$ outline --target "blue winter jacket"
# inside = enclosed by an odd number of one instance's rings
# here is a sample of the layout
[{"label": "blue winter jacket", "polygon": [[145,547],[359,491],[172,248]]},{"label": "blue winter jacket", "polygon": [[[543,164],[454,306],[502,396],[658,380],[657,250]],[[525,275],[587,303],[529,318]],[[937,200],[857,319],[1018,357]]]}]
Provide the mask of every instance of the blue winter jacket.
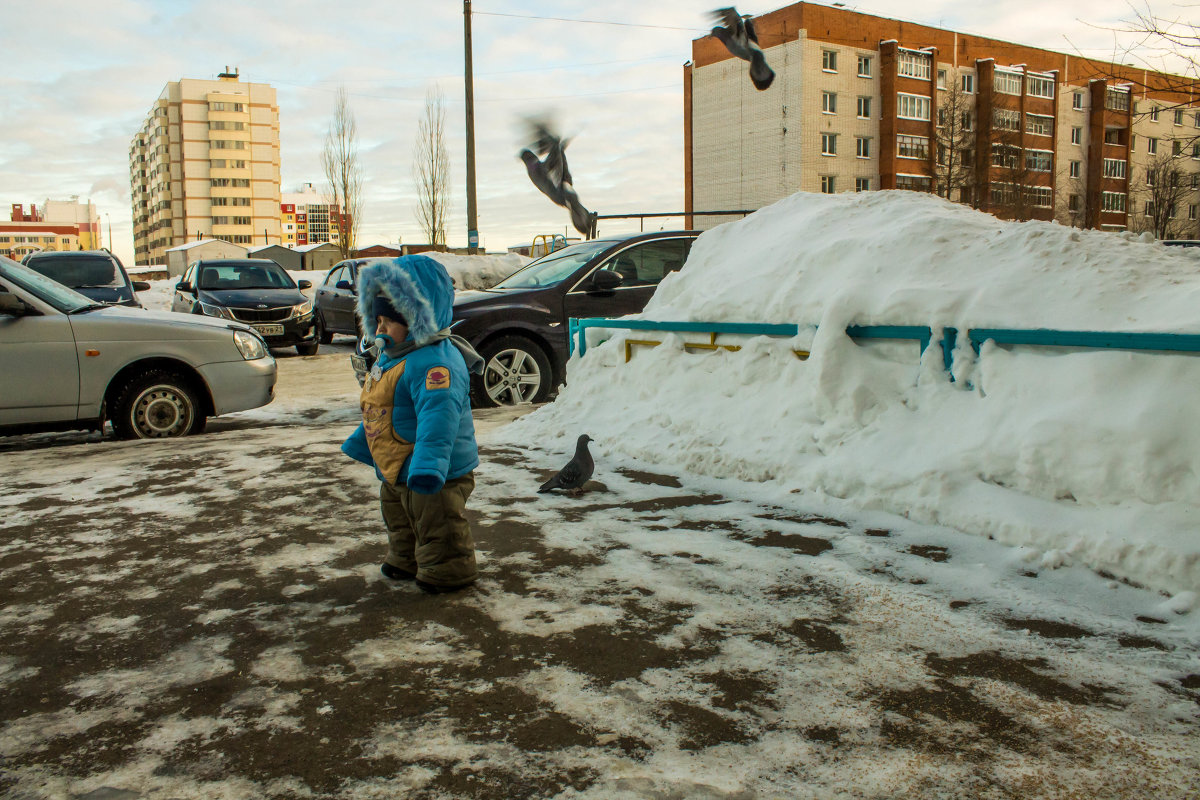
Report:
[{"label": "blue winter jacket", "polygon": [[[342,451],[352,458],[375,467],[380,480],[406,484],[413,492],[435,494],[446,482],[472,471],[479,463],[469,400],[470,375],[462,352],[449,340],[437,336],[451,325],[454,290],[451,279],[442,264],[425,256],[416,255],[390,259],[374,259],[361,262],[358,273],[358,312],[368,330],[374,327],[373,305],[377,294],[386,296],[409,324],[406,342],[384,350],[364,385],[362,400],[364,423],[342,444]],[[417,348],[398,353],[405,346]]]}]

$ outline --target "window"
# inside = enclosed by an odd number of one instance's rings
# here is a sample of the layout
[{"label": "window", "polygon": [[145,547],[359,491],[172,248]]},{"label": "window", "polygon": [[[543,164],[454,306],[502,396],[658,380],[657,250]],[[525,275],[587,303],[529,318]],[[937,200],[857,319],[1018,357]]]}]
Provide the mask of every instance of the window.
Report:
[{"label": "window", "polygon": [[974,93],[974,80],[975,76],[972,74],[963,74],[961,77],[961,87],[963,92],[968,93]]},{"label": "window", "polygon": [[1184,113],[1182,109],[1176,109],[1174,112],[1174,125],[1178,126],[1182,126],[1183,122]]},{"label": "window", "polygon": [[1071,127],[1071,144],[1080,145],[1082,137],[1082,127]]},{"label": "window", "polygon": [[961,118],[960,120],[962,131],[973,131],[973,115],[971,111],[961,111]]},{"label": "window", "polygon": [[1033,97],[1054,98],[1054,79],[1029,75],[1026,79],[1026,90],[1028,95]]},{"label": "window", "polygon": [[937,78],[936,85],[938,89],[946,90],[947,86],[948,75],[946,69],[937,69]]},{"label": "window", "polygon": [[1129,92],[1112,89],[1106,89],[1106,109],[1116,111],[1129,111]]},{"label": "window", "polygon": [[235,235],[231,237],[233,243],[238,244],[252,244],[252,236],[246,235]]},{"label": "window", "polygon": [[1126,193],[1102,192],[1102,210],[1112,212],[1124,212],[1126,207]]},{"label": "window", "polygon": [[821,176],[821,192],[827,194],[831,194],[835,192],[835,176]]},{"label": "window", "polygon": [[1192,151],[1192,159],[1200,159],[1200,143],[1196,143],[1198,144],[1193,144]]},{"label": "window", "polygon": [[1072,98],[1072,108],[1076,110],[1081,110],[1084,108],[1083,101],[1083,93],[1078,91],[1073,93]]},{"label": "window", "polygon": [[1159,121],[1159,115],[1160,109],[1157,105],[1150,108],[1150,121],[1155,122]]},{"label": "window", "polygon": [[899,52],[898,67],[898,76],[929,80],[931,73],[931,57],[929,53],[905,50]]},{"label": "window", "polygon": [[856,157],[861,158],[868,158],[871,156],[870,147],[871,139],[868,137],[856,137]]},{"label": "window", "polygon": [[898,174],[896,177],[896,188],[904,190],[929,192],[931,188],[931,178],[927,176]]},{"label": "window", "polygon": [[1153,137],[1147,137],[1147,152],[1150,154],[1157,154],[1158,139]]},{"label": "window", "polygon": [[1052,153],[1048,151],[1032,150],[1028,150],[1025,154],[1025,161],[1026,169],[1038,172],[1049,172],[1052,167]]},{"label": "window", "polygon": [[1190,187],[1194,189],[1196,188],[1200,188],[1200,175],[1196,174],[1191,174],[1191,180]]},{"label": "window", "polygon": [[1018,73],[1013,73],[996,70],[994,74],[994,90],[999,93],[1020,96],[1022,87],[1022,76]]},{"label": "window", "polygon": [[870,191],[871,178],[855,178],[855,192],[861,192]]},{"label": "window", "polygon": [[946,107],[938,107],[937,123],[937,127],[941,128],[945,126],[946,114]]},{"label": "window", "polygon": [[1177,156],[1182,155],[1183,149],[1183,143],[1178,140],[1172,140],[1172,155]]},{"label": "window", "polygon": [[898,94],[897,115],[900,118],[923,120],[929,120],[931,103],[929,97],[906,94]]},{"label": "window", "polygon": [[992,144],[992,165],[1011,169],[1016,168],[1019,162],[1020,152],[1020,148],[1012,145]]},{"label": "window", "polygon": [[230,224],[228,216],[212,216],[212,225],[226,225]]},{"label": "window", "polygon": [[230,198],[224,197],[212,197],[211,200],[211,205],[216,206],[226,206],[230,204],[229,202]]},{"label": "window", "polygon": [[245,130],[245,123],[241,122],[217,121],[213,121],[209,123],[209,130]]},{"label": "window", "polygon": [[871,115],[871,97],[858,97],[857,102],[857,117],[863,119],[869,119]]},{"label": "window", "polygon": [[247,216],[236,216],[231,218],[234,225],[251,225],[251,218]]},{"label": "window", "polygon": [[836,142],[837,138],[837,134],[825,133],[821,133],[821,151],[823,155],[833,156],[837,154]]},{"label": "window", "polygon": [[1152,201],[1146,201],[1144,211],[1144,216],[1149,217],[1153,217],[1155,213],[1155,203]]},{"label": "window", "polygon": [[872,77],[872,57],[860,55],[857,58],[857,74],[861,77]]},{"label": "window", "polygon": [[[231,160],[215,159],[210,161],[210,168],[246,168],[246,161],[242,160]],[[249,185],[247,178],[245,185]]]},{"label": "window", "polygon": [[1197,112],[1194,117],[1194,127],[1200,128],[1200,112]]},{"label": "window", "polygon": [[1035,207],[1051,207],[1052,193],[1050,187],[1035,186],[1025,187],[1025,195],[1029,204]]},{"label": "window", "polygon": [[946,166],[948,149],[944,144],[938,143],[937,148],[936,163],[940,166]]},{"label": "window", "polygon": [[244,112],[244,105],[240,103],[224,102],[211,102],[209,105],[209,111],[223,111]]},{"label": "window", "polygon": [[246,141],[222,140],[216,140],[209,143],[211,148],[216,149],[246,149]]},{"label": "window", "polygon": [[929,147],[929,139],[925,137],[912,136],[908,135],[897,135],[897,157],[901,158],[922,159],[928,159],[930,154]]},{"label": "window", "polygon": [[1150,187],[1154,186],[1156,182],[1156,177],[1154,171],[1151,169],[1146,169],[1146,185]]},{"label": "window", "polygon": [[999,130],[1020,131],[1020,112],[1013,110],[997,108],[993,110],[993,127]]},{"label": "window", "polygon": [[1068,196],[1068,211],[1077,212],[1081,210],[1080,197],[1081,196],[1073,194]]},{"label": "window", "polygon": [[1122,130],[1114,128],[1106,130],[1104,136],[1104,142],[1107,144],[1111,144],[1118,145],[1122,144]]},{"label": "window", "polygon": [[1026,113],[1026,133],[1048,136],[1052,134],[1054,119],[1050,116],[1031,114]]},{"label": "window", "polygon": [[651,242],[622,251],[612,261],[605,263],[605,268],[618,272],[624,277],[624,286],[654,286],[661,282],[671,272],[677,271],[686,259],[687,253],[687,244],[685,240],[671,240]]},{"label": "window", "polygon": [[836,103],[837,97],[836,93],[830,92],[822,92],[822,113],[831,114],[836,114]]},{"label": "window", "polygon": [[828,50],[822,50],[822,70],[828,72],[837,72],[837,55],[836,51]]},{"label": "window", "polygon": [[1069,177],[1074,178],[1081,178],[1081,162],[1077,161],[1069,161]]},{"label": "window", "polygon": [[1126,162],[1121,159],[1111,159],[1105,158],[1103,161],[1103,177],[1110,178],[1124,179],[1126,176]]},{"label": "window", "polygon": [[1191,220],[1196,220],[1198,215],[1198,209],[1196,204],[1189,204],[1188,219]]}]

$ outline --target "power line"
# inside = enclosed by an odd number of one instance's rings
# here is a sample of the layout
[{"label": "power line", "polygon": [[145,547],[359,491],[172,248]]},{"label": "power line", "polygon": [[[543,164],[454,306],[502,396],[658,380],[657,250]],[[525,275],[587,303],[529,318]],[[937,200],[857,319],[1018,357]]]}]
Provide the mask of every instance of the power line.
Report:
[{"label": "power line", "polygon": [[590,20],[545,16],[473,11],[473,15],[480,16],[484,15],[490,16],[540,20],[569,22],[583,24],[589,24],[644,28],[708,33],[708,29],[655,25],[597,20]]}]

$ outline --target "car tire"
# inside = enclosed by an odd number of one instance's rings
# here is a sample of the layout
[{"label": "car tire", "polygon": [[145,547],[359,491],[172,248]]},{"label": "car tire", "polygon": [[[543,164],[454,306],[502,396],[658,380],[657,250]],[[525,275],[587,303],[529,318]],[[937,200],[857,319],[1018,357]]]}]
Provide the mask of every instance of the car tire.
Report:
[{"label": "car tire", "polygon": [[317,330],[317,338],[321,344],[331,344],[333,339],[333,333],[326,328],[322,315],[318,313],[315,319],[315,326]]},{"label": "car tire", "polygon": [[115,435],[121,439],[173,438],[203,432],[207,420],[196,391],[188,380],[177,373],[165,370],[152,370],[133,376],[117,392],[113,406],[114,410],[111,420]]},{"label": "car tire", "polygon": [[541,347],[524,336],[506,336],[491,341],[482,346],[479,351],[484,360],[484,372],[482,376],[472,375],[472,402],[477,407],[506,406],[544,402],[552,391],[553,377],[550,361]]},{"label": "car tire", "polygon": [[298,344],[296,346],[297,353],[302,356],[312,356],[317,354],[319,349],[319,341],[314,341],[310,343]]}]

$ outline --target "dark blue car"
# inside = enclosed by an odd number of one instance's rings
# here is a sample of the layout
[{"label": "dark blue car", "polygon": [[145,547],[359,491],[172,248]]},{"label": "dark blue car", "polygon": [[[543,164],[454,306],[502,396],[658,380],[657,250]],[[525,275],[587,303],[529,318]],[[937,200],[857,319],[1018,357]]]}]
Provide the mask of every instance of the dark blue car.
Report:
[{"label": "dark blue car", "polygon": [[107,250],[86,251],[43,251],[27,255],[22,262],[29,268],[98,302],[140,308],[135,292],[150,289],[150,283],[142,281],[131,281],[119,259]]}]

